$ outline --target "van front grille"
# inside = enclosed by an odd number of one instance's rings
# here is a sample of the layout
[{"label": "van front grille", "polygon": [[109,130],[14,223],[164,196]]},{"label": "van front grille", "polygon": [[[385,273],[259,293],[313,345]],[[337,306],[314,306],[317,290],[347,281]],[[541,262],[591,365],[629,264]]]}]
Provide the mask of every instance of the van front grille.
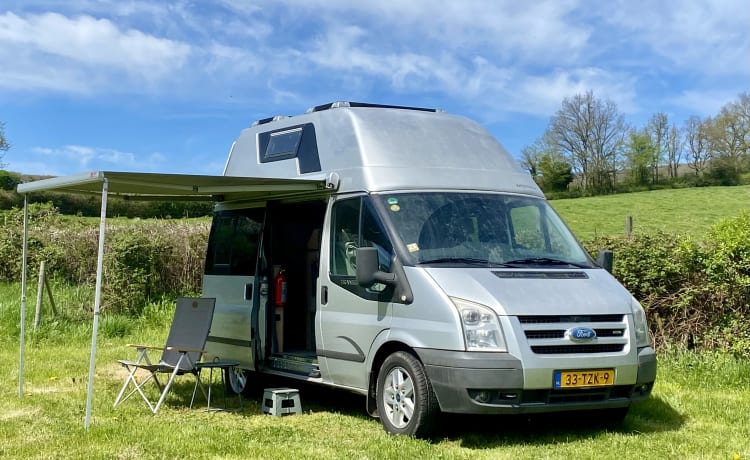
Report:
[{"label": "van front grille", "polygon": [[[565,329],[550,329],[548,330],[529,330],[525,331],[526,339],[549,339],[564,338],[565,334]],[[618,329],[611,329],[607,328],[601,329],[595,328],[596,336],[600,338],[609,337],[622,337],[624,334],[624,328]]]},{"label": "van front grille", "polygon": [[606,314],[602,315],[534,315],[520,316],[518,317],[521,324],[537,324],[560,323],[571,323],[594,322],[622,322],[624,315],[620,314]]},{"label": "van front grille", "polygon": [[[529,347],[533,353],[546,355],[555,354],[585,354],[618,353],[624,351],[629,340],[628,323],[624,314],[604,314],[602,315],[535,315],[519,316],[518,319]],[[566,336],[566,332],[575,328],[584,328],[594,330],[596,337],[587,341],[573,340]]]}]

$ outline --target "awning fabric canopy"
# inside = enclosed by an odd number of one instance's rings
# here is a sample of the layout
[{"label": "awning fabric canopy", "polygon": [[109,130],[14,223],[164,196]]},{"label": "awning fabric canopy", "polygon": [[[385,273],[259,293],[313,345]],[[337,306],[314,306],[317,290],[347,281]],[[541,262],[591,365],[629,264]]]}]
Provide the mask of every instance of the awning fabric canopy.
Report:
[{"label": "awning fabric canopy", "polygon": [[286,179],[222,176],[190,175],[130,172],[94,171],[82,174],[45,179],[18,185],[17,191],[21,194],[44,191],[97,194],[102,193],[102,182],[108,181],[108,194],[128,198],[142,200],[159,200],[232,201],[262,199],[267,199],[326,190],[327,186],[325,178],[313,179]]},{"label": "awning fabric canopy", "polygon": [[18,185],[17,192],[24,195],[24,215],[20,334],[19,379],[19,396],[23,396],[25,348],[25,325],[28,231],[28,193],[48,191],[71,193],[101,194],[102,199],[101,208],[93,323],[86,408],[84,426],[88,430],[91,417],[95,360],[97,342],[98,322],[100,313],[106,212],[108,195],[140,200],[187,201],[210,201],[223,202],[267,200],[303,195],[332,193],[338,187],[339,177],[334,173],[328,176],[311,179],[287,179],[147,173],[131,172],[95,171],[83,174],[45,179]]}]

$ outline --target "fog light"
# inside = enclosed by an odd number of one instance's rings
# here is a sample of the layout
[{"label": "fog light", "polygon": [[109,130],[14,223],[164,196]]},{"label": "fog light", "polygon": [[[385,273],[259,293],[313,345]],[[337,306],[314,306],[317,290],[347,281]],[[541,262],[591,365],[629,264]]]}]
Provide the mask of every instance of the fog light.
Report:
[{"label": "fog light", "polygon": [[475,394],[474,398],[477,402],[482,403],[488,403],[491,399],[491,395],[489,391],[479,391]]},{"label": "fog light", "polygon": [[635,390],[638,394],[643,395],[641,396],[646,395],[650,392],[652,385],[651,383],[646,383],[648,384],[641,385],[635,388]]}]

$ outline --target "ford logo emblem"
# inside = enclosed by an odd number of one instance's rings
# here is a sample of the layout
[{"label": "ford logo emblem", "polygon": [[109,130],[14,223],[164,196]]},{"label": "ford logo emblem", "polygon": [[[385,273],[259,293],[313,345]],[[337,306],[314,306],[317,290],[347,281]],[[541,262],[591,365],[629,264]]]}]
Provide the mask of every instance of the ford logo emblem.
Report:
[{"label": "ford logo emblem", "polygon": [[565,332],[565,337],[570,340],[574,342],[583,342],[590,341],[596,338],[596,333],[593,329],[585,327],[577,327],[569,329]]}]

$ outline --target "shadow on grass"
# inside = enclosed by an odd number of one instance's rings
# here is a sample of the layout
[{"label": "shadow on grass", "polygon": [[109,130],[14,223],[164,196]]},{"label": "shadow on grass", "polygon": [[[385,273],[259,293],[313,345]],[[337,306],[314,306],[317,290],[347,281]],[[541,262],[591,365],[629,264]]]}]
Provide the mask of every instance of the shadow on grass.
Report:
[{"label": "shadow on grass", "polygon": [[633,405],[625,419],[620,424],[607,420],[605,412],[598,411],[584,411],[526,415],[465,415],[443,414],[440,425],[432,440],[444,439],[460,440],[464,447],[485,449],[499,446],[516,444],[533,445],[553,444],[597,437],[609,432],[637,435],[678,430],[685,423],[685,417],[660,398],[653,396],[647,400]]},{"label": "shadow on grass", "polygon": [[[483,449],[511,445],[541,445],[595,438],[607,433],[617,433],[636,436],[654,433],[679,430],[687,419],[661,398],[652,395],[648,400],[635,404],[621,423],[613,423],[600,411],[585,411],[524,415],[471,415],[441,414],[438,426],[430,441],[437,442],[444,440],[459,441],[464,448]],[[252,385],[247,394],[243,395],[243,408],[239,415],[249,417],[262,414],[262,404],[263,388],[290,387],[300,389],[303,412],[334,412],[350,417],[378,422],[366,413],[364,396],[353,393],[298,381],[264,377],[263,382]],[[169,406],[189,406],[194,382],[187,378],[185,382],[175,383],[174,394],[169,400]],[[214,382],[212,397],[212,407],[224,407],[223,390],[220,383]],[[205,409],[205,399],[200,391],[196,394],[195,409]],[[237,398],[227,394],[229,409],[237,407]]]},{"label": "shadow on grass", "polygon": [[[636,435],[679,430],[686,418],[660,398],[653,396],[647,400],[633,405],[622,423],[612,423],[599,411],[585,411],[527,415],[469,415],[441,414],[439,424],[430,441],[453,440],[460,441],[463,447],[474,449],[484,449],[514,444],[533,445],[553,444],[597,437],[610,432]],[[364,396],[340,390],[282,379],[264,382],[267,386],[286,386],[300,389],[303,411],[308,412],[334,412],[351,417],[378,422],[366,413]],[[258,389],[256,395],[249,399],[255,410],[246,410],[245,415],[253,415],[262,411],[262,389]]]},{"label": "shadow on grass", "polygon": [[[263,376],[262,382],[249,382],[248,387],[242,396],[242,410],[236,412],[240,415],[249,417],[262,414],[263,393],[265,388],[287,387],[299,389],[303,412],[333,412],[352,417],[375,420],[366,413],[364,396],[350,392],[275,376]],[[195,381],[191,376],[184,376],[175,380],[164,404],[174,409],[190,407]],[[235,393],[225,391],[220,380],[215,377],[211,389],[211,407],[238,410],[240,401]],[[204,410],[207,406],[206,396],[198,388],[193,405],[193,410]],[[159,396],[154,385],[149,384],[146,393],[153,402],[157,401]],[[207,381],[206,377],[200,377],[207,389]],[[131,398],[140,400],[140,395],[134,394]],[[167,379],[161,379],[163,384]]]}]

